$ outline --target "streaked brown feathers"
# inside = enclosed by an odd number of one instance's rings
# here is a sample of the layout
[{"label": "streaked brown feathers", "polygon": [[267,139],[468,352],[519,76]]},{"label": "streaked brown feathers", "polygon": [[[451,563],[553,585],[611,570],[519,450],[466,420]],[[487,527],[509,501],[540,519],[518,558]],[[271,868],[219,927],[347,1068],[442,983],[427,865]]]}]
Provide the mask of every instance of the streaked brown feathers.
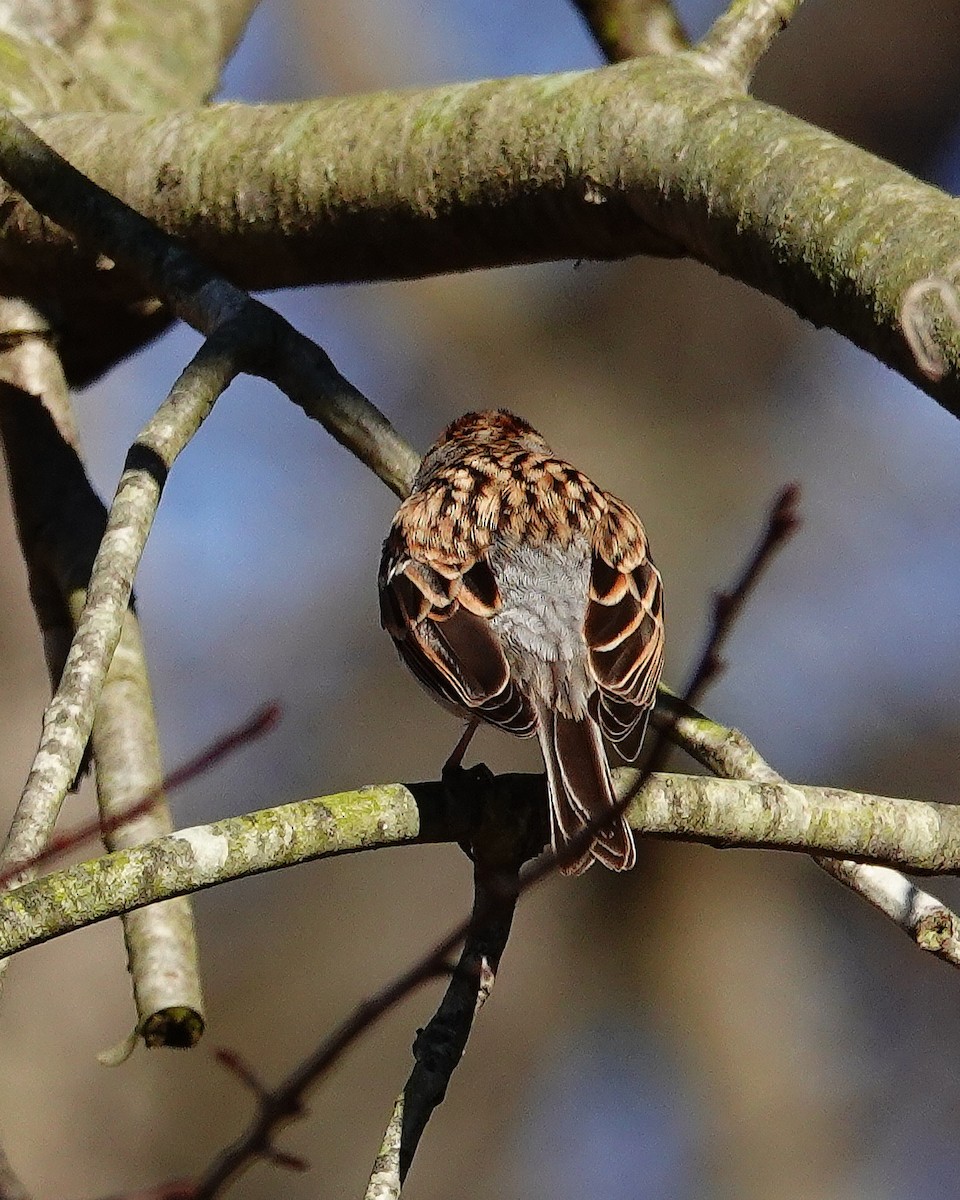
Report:
[{"label": "streaked brown feathers", "polygon": [[[650,558],[644,529],[632,509],[552,453],[542,437],[521,419],[502,411],[466,414],[449,426],[424,458],[411,494],[401,505],[384,546],[380,572],[381,618],[408,666],[441,703],[468,718],[479,717],[520,737],[538,734],[547,769],[554,846],[560,850],[615,803],[601,731],[629,762],[637,759],[663,662],[663,622],[660,577]],[[595,859],[618,871],[635,864],[634,839],[623,817],[616,817],[582,856],[563,870],[578,874]]]}]

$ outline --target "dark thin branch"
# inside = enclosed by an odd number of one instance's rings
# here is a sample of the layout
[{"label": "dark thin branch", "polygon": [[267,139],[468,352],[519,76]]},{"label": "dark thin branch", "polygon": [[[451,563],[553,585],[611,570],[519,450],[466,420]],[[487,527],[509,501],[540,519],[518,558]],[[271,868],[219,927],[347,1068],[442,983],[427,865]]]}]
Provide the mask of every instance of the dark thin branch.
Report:
[{"label": "dark thin branch", "polygon": [[275,1088],[270,1091],[257,1084],[257,1111],[246,1131],[214,1160],[197,1182],[191,1193],[192,1200],[209,1200],[258,1160],[277,1161],[274,1139],[281,1129],[301,1115],[305,1093],[320,1080],[347,1049],[373,1024],[423,984],[448,973],[446,957],[464,939],[470,922],[464,921],[411,967],[382,989],[357,1006],[353,1013]]},{"label": "dark thin branch", "polygon": [[520,890],[519,864],[484,863],[482,857],[475,865],[474,902],[468,931],[459,960],[442,1001],[431,1020],[417,1035],[413,1050],[416,1063],[402,1093],[403,1112],[397,1162],[397,1178],[402,1186],[430,1117],[443,1100],[451,1077],[463,1055],[475,1018],[492,991],[502,955],[506,946]]},{"label": "dark thin branch", "polygon": [[615,62],[650,54],[670,54],[687,48],[690,44],[671,0],[571,0],[580,13],[608,61]]},{"label": "dark thin branch", "polygon": [[695,705],[707,687],[726,668],[720,652],[732,627],[763,573],[777,552],[799,527],[800,519],[798,512],[800,489],[798,484],[792,483],[783,488],[772,505],[765,530],[757,547],[736,583],[727,591],[717,593],[714,599],[712,625],[705,647],[685,694],[686,704]]}]

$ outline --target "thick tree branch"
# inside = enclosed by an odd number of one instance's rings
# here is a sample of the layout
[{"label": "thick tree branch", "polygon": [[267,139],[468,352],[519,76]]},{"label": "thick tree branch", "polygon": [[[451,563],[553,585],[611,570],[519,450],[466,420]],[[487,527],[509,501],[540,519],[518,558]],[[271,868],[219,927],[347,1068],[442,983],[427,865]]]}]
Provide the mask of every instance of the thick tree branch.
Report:
[{"label": "thick tree branch", "polygon": [[[190,244],[245,286],[268,287],[346,280],[403,277],[545,259],[614,258],[653,250],[689,255],[781,300],[815,324],[833,327],[960,413],[960,331],[941,321],[936,335],[944,363],[944,377],[932,381],[920,369],[901,328],[901,304],[910,286],[960,260],[958,202],[859,149],[739,92],[683,54],[639,59],[586,73],[464,84],[423,92],[351,97],[280,107],[225,106],[148,118],[135,115],[56,116],[34,121],[35,127],[83,170]],[[82,262],[12,194],[0,244],[6,271],[27,294],[62,277],[76,287]],[[124,280],[100,270],[101,285],[120,295]],[[66,198],[58,218],[68,223],[73,204]],[[128,276],[129,300],[138,293]]]},{"label": "thick tree branch", "polygon": [[[59,871],[0,895],[0,955],[7,955],[137,907],[207,888],[230,880],[328,856],[394,845],[468,840],[478,815],[474,797],[451,795],[446,784],[434,783],[378,785],[278,807],[186,830]],[[914,873],[939,874],[960,872],[960,807],[793,784],[657,774],[649,780],[631,806],[628,818],[639,833],[730,847],[790,850],[888,864]],[[533,805],[546,812],[542,776],[497,776],[498,787],[520,807]],[[628,786],[632,772],[618,772],[618,786]]]}]

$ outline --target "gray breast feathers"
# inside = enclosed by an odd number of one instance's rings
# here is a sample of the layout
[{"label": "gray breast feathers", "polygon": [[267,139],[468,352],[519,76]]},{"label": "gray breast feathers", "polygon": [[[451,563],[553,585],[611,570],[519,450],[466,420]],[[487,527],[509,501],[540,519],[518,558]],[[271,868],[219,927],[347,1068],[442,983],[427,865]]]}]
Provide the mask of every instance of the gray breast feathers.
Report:
[{"label": "gray breast feathers", "polygon": [[512,673],[524,691],[556,705],[567,716],[584,716],[588,699],[595,686],[590,676],[583,628],[588,599],[591,552],[587,539],[578,539],[568,546],[534,546],[513,541],[496,541],[488,556],[501,593],[502,607],[491,621],[500,639]]}]

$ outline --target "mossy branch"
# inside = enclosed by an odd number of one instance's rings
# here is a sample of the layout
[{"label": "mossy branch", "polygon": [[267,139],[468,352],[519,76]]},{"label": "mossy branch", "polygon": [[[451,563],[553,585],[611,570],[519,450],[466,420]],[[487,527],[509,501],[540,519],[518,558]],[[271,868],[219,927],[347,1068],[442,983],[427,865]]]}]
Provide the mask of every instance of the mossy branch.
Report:
[{"label": "mossy branch", "polygon": [[[329,856],[403,844],[447,842],[466,838],[476,813],[441,782],[375,785],[253,813],[186,830],[61,870],[0,895],[0,956],[10,954],[123,912],[246,876]],[[789,850],[882,863],[915,873],[939,874],[960,872],[960,807],[816,787],[658,774],[649,780],[628,811],[631,824],[639,834],[700,842],[716,846]],[[543,776],[498,776],[498,788],[545,813]],[[620,771],[617,786],[627,786],[633,773]]]},{"label": "mossy branch", "polygon": [[[617,258],[647,251],[688,255],[785,302],[803,317],[838,330],[960,413],[960,334],[949,321],[937,321],[935,335],[944,357],[943,378],[931,381],[920,368],[900,326],[905,295],[916,281],[941,276],[960,256],[960,207],[954,199],[861,150],[755,99],[707,71],[692,52],[643,58],[583,73],[460,84],[437,89],[260,107],[226,105],[165,115],[113,114],[52,116],[35,121],[33,127],[87,174],[194,248],[244,286],[262,288],[348,280],[409,277],[546,259]],[[71,247],[10,192],[0,202],[9,206],[0,244],[12,286],[36,291],[37,278],[56,279],[58,263],[76,287],[78,263]],[[100,286],[119,290],[123,281],[101,270]]]}]

